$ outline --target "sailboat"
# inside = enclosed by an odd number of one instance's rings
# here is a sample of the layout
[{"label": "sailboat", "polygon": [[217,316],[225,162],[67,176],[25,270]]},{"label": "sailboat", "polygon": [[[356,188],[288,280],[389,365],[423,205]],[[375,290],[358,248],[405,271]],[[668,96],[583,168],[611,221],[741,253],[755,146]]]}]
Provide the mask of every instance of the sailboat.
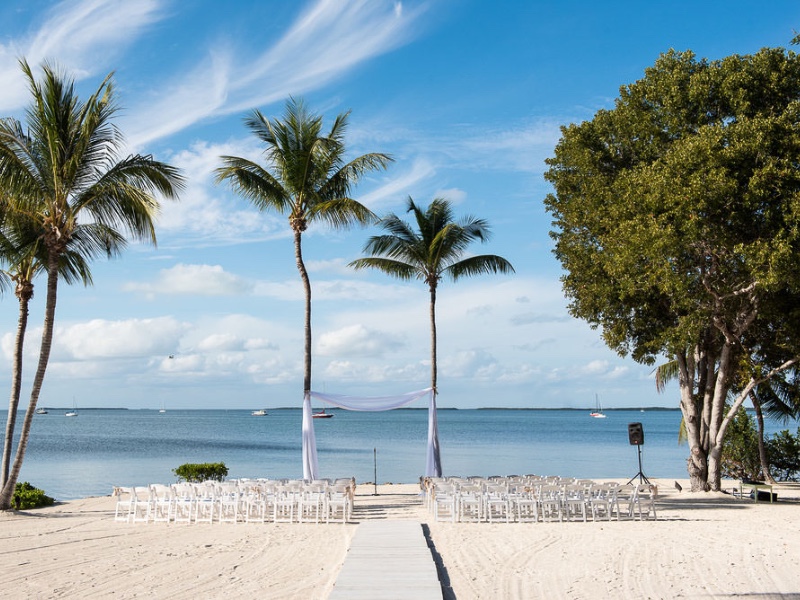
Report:
[{"label": "sailboat", "polygon": [[73,398],[73,409],[66,412],[65,415],[67,417],[75,417],[79,416],[77,411],[74,396]]},{"label": "sailboat", "polygon": [[331,418],[335,416],[331,413],[326,413],[325,409],[323,407],[320,411],[312,413],[312,418]]},{"label": "sailboat", "polygon": [[599,397],[596,393],[596,407],[594,411],[590,413],[590,416],[594,418],[606,418],[606,415],[602,411],[601,405],[599,399]]}]

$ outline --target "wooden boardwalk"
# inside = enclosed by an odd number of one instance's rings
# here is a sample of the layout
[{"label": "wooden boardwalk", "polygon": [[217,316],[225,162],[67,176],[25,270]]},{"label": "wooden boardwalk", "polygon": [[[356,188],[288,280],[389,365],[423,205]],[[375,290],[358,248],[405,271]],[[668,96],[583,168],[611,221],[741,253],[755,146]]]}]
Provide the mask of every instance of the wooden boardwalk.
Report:
[{"label": "wooden boardwalk", "polygon": [[359,524],[329,600],[442,600],[443,595],[434,561],[419,522],[408,520],[365,520]]}]

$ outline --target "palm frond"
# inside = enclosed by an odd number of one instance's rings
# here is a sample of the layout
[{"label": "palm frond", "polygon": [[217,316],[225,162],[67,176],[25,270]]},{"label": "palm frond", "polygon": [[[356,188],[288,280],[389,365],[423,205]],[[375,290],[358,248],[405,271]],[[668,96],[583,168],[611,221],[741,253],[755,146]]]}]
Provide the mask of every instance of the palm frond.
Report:
[{"label": "palm frond", "polygon": [[414,278],[419,278],[419,271],[412,266],[406,263],[386,258],[378,257],[366,257],[352,261],[347,265],[357,270],[368,268],[373,268],[381,271],[389,275],[402,280],[410,280]]},{"label": "palm frond", "polygon": [[462,277],[484,274],[498,273],[507,274],[516,272],[513,267],[506,259],[496,255],[480,255],[467,258],[447,266],[442,272],[442,276],[447,276],[455,282]]},{"label": "palm frond", "polygon": [[679,375],[679,364],[677,360],[673,359],[656,367],[654,371],[655,375],[655,383],[657,392],[662,393],[665,389],[668,383],[677,379]]}]

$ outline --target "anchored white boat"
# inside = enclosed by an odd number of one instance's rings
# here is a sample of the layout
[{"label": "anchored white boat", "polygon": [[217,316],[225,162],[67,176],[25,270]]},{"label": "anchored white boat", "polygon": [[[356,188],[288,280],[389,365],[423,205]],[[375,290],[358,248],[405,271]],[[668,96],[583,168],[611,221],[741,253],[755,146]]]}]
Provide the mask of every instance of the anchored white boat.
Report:
[{"label": "anchored white boat", "polygon": [[596,393],[596,407],[594,411],[590,413],[590,416],[594,418],[606,418],[606,415],[602,411],[601,405],[599,399],[599,397]]}]

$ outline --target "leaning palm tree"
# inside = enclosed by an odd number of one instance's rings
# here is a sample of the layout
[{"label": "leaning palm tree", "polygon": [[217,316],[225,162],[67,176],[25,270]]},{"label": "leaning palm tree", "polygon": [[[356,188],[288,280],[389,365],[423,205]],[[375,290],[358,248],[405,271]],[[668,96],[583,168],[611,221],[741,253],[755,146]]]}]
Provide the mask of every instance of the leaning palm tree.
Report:
[{"label": "leaning palm tree", "polygon": [[290,98],[286,105],[283,118],[271,120],[255,109],[245,121],[246,126],[264,145],[265,166],[243,158],[228,156],[221,157],[223,164],[216,172],[218,182],[228,181],[234,190],[261,210],[273,210],[280,214],[288,214],[289,225],[293,233],[296,264],[303,284],[305,296],[304,373],[304,400],[311,392],[311,285],[302,255],[302,234],[312,222],[320,221],[334,228],[345,228],[353,224],[367,225],[375,220],[374,213],[349,196],[351,189],[365,173],[386,167],[392,159],[385,154],[369,153],[345,162],[345,134],[350,112],[337,115],[328,134],[322,134],[322,117],[309,113],[302,101]]},{"label": "leaning palm tree", "polygon": [[[106,77],[95,92],[83,103],[74,92],[74,82],[45,63],[42,68],[42,81],[38,83],[26,60],[19,62],[28,81],[33,100],[26,112],[27,132],[15,118],[0,121],[0,186],[9,201],[8,210],[30,220],[37,230],[46,255],[46,286],[45,313],[39,358],[13,464],[0,494],[0,510],[8,509],[25,455],[34,413],[43,383],[52,345],[60,266],[75,239],[81,235],[90,236],[96,248],[108,244],[107,234],[120,228],[137,240],[156,242],[154,218],[160,206],[156,194],[173,199],[182,185],[182,177],[174,167],[142,155],[118,156],[125,141],[111,120],[117,110],[111,74]],[[80,223],[95,223],[98,228],[81,230]]]},{"label": "leaning palm tree", "polygon": [[[463,277],[487,273],[513,273],[514,269],[506,259],[495,255],[484,255],[464,257],[467,247],[474,241],[487,242],[491,233],[486,221],[467,216],[455,223],[449,200],[435,198],[424,212],[409,196],[406,212],[412,212],[416,221],[417,230],[393,213],[382,219],[379,224],[388,234],[370,237],[363,250],[371,256],[352,261],[349,265],[356,269],[373,268],[403,280],[417,279],[427,284],[430,295],[431,359],[431,385],[434,401],[437,394],[437,342],[435,309],[437,289],[440,279],[447,278],[455,282]],[[435,476],[441,476],[441,464],[437,452],[434,468]],[[438,449],[438,439],[433,442]]]},{"label": "leaning palm tree", "polygon": [[[23,350],[29,314],[29,305],[34,293],[34,278],[46,269],[47,253],[39,234],[39,230],[31,220],[19,215],[5,219],[0,236],[0,261],[8,266],[0,272],[13,282],[15,295],[19,305],[17,327],[12,365],[12,381],[0,473],[0,490],[8,478],[13,449],[13,439],[22,385]],[[59,276],[68,284],[80,282],[87,286],[92,284],[92,278],[88,261],[104,252],[109,258],[118,255],[126,242],[118,233],[99,224],[78,225],[66,252],[61,257],[59,263]]]}]

